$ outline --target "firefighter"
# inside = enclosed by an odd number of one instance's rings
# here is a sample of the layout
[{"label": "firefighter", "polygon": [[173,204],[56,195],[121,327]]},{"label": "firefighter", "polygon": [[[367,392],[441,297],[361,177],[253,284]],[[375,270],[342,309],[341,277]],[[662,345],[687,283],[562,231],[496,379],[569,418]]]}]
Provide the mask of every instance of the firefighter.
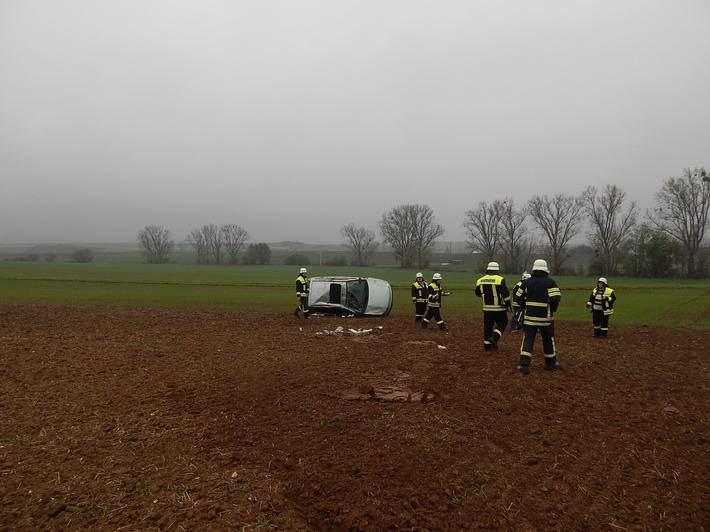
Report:
[{"label": "firefighter", "polygon": [[299,275],[296,280],[296,296],[299,301],[299,305],[293,313],[297,317],[301,311],[305,319],[309,319],[309,315],[310,311],[308,303],[309,290],[307,270],[306,268],[300,268]]},{"label": "firefighter", "polygon": [[553,371],[562,368],[556,357],[556,348],[554,340],[554,314],[557,310],[561,297],[561,293],[556,281],[549,276],[549,271],[546,260],[538,259],[534,263],[531,277],[523,282],[516,290],[513,297],[514,301],[519,305],[524,313],[523,318],[523,326],[524,336],[521,346],[518,370],[524,374],[529,374],[534,342],[538,330],[541,336],[544,356],[544,366],[546,370]]},{"label": "firefighter", "polygon": [[416,273],[415,281],[412,285],[411,290],[412,301],[415,309],[415,322],[420,323],[426,310],[428,295],[428,286],[423,277],[422,272]]},{"label": "firefighter", "polygon": [[440,310],[442,302],[442,297],[451,295],[451,292],[444,292],[441,287],[442,277],[440,273],[435,273],[432,278],[432,282],[428,286],[428,295],[427,300],[428,304],[426,314],[422,319],[421,326],[423,328],[427,328],[432,318],[435,319],[438,326],[443,332],[449,330],[441,317]]},{"label": "firefighter", "polygon": [[511,307],[510,294],[504,278],[499,274],[500,268],[498,262],[489,262],[484,276],[477,280],[475,288],[475,294],[482,299],[483,309],[483,344],[486,351],[498,348],[498,343],[508,323],[508,312]]},{"label": "firefighter", "polygon": [[616,297],[613,289],[608,286],[608,280],[604,277],[600,277],[596,287],[592,292],[586,305],[592,312],[593,325],[594,329],[593,336],[605,339],[608,335],[608,325],[610,316],[614,311],[613,307]]},{"label": "firefighter", "polygon": [[[513,313],[510,320],[509,329],[510,332],[518,332],[522,329],[522,324],[519,328],[518,322],[521,315],[521,310],[520,306],[516,304],[514,300],[511,300]],[[526,270],[522,275],[520,280],[514,287],[511,293],[514,294],[517,289],[523,284],[521,283],[532,276]]]}]

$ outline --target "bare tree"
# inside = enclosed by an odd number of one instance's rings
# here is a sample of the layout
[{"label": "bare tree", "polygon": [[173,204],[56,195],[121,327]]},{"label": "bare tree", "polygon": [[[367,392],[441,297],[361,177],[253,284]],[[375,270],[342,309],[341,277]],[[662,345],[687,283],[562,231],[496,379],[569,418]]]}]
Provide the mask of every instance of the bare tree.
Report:
[{"label": "bare tree", "polygon": [[655,195],[657,205],[653,210],[654,215],[649,217],[651,223],[658,229],[679,241],[683,247],[684,251],[687,275],[692,278],[696,276],[696,261],[708,224],[708,214],[710,207],[710,177],[704,168],[684,169],[682,177],[670,177],[663,184],[661,188]]},{"label": "bare tree", "polygon": [[344,245],[353,253],[356,266],[366,266],[373,256],[379,244],[375,240],[376,235],[374,231],[366,229],[363,227],[357,227],[351,223],[341,228],[341,235],[348,240]]},{"label": "bare tree", "polygon": [[632,201],[624,212],[623,207],[626,193],[616,185],[608,184],[598,196],[596,187],[591,186],[586,188],[582,195],[585,211],[589,217],[592,229],[589,235],[590,242],[598,255],[602,270],[600,274],[610,275],[616,273],[622,244],[629,235],[636,223],[637,213],[636,203]]},{"label": "bare tree", "polygon": [[225,249],[229,258],[229,264],[237,264],[238,260],[238,254],[249,238],[248,232],[240,226],[235,224],[228,224],[221,227],[221,231]]},{"label": "bare tree", "polygon": [[208,252],[211,262],[218,264],[222,264],[222,255],[223,253],[222,248],[224,244],[222,232],[219,227],[214,224],[203,225],[201,229],[207,246]]},{"label": "bare tree", "polygon": [[435,244],[436,239],[444,235],[445,231],[441,225],[436,222],[434,214],[431,208],[427,205],[417,205],[414,210],[414,216],[415,220],[414,227],[414,251],[418,266],[422,268],[428,266],[431,252]]},{"label": "bare tree", "polygon": [[551,198],[547,196],[533,196],[528,203],[530,215],[546,237],[551,257],[552,274],[558,274],[569,252],[569,242],[579,231],[579,227],[585,216],[582,199],[558,193]]},{"label": "bare tree", "polygon": [[161,226],[153,225],[149,225],[138,233],[139,246],[148,263],[158,264],[167,262],[167,256],[174,248],[174,242],[172,239],[171,231]]},{"label": "bare tree", "polygon": [[528,229],[525,222],[529,214],[529,210],[526,206],[519,210],[516,210],[513,200],[506,198],[502,203],[500,209],[501,215],[500,226],[501,224],[500,235],[501,248],[506,266],[509,271],[521,271],[525,268],[531,257],[534,246],[534,239],[528,235]]},{"label": "bare tree", "polygon": [[485,201],[481,201],[477,208],[466,211],[463,225],[467,238],[467,243],[471,251],[483,253],[482,262],[487,263],[493,260],[497,254],[500,248],[501,213],[502,203],[500,200],[496,200],[489,204]]},{"label": "bare tree", "polygon": [[191,231],[185,240],[185,243],[195,249],[197,255],[196,262],[198,264],[209,264],[209,250],[207,241],[202,229],[196,229]]},{"label": "bare tree", "polygon": [[444,228],[435,221],[432,209],[427,205],[416,205],[410,204],[399,206],[384,214],[379,224],[383,237],[384,242],[391,244],[395,253],[395,258],[399,261],[402,268],[412,267],[415,263],[420,267],[425,267],[435,240],[444,234]]}]

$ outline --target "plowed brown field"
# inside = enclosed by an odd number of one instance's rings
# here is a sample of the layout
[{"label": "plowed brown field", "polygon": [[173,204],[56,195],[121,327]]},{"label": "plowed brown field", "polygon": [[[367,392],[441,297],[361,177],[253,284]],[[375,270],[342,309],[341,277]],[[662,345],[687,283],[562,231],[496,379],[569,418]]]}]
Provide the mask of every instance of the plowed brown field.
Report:
[{"label": "plowed brown field", "polygon": [[[709,333],[638,327],[611,326],[609,339],[593,339],[591,323],[557,322],[556,340],[563,372],[543,372],[539,337],[530,376],[516,372],[520,335],[505,333],[499,351],[483,352],[480,316],[446,319],[451,332],[416,327],[412,319],[399,316],[376,319],[317,317],[307,321],[288,315],[236,311],[53,306],[0,306],[0,529],[5,530],[552,530],[705,530],[710,528]],[[315,334],[338,327],[373,330],[366,334]]]}]

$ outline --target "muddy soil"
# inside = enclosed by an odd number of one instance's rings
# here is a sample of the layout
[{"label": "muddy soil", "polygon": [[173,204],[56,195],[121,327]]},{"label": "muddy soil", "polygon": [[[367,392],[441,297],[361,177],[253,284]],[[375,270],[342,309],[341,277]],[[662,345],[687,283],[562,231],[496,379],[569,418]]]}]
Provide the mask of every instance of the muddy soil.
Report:
[{"label": "muddy soil", "polygon": [[449,333],[416,327],[411,318],[398,316],[376,319],[316,317],[306,321],[290,315],[210,310],[51,306],[0,306],[0,530],[9,530],[509,530],[657,530],[694,531],[710,529],[709,333],[611,324],[608,340],[593,338],[591,323],[557,322],[556,341],[563,372],[544,372],[538,337],[530,375],[516,371],[520,334],[506,333],[497,351],[483,351],[480,316],[448,319]]}]

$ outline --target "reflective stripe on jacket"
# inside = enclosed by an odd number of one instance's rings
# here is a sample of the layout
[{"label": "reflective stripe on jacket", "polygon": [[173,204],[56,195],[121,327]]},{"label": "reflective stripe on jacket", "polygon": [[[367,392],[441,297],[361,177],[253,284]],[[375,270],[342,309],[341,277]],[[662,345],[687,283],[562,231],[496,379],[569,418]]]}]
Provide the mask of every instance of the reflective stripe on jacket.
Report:
[{"label": "reflective stripe on jacket", "polygon": [[424,303],[427,301],[428,293],[428,287],[425,281],[420,282],[414,282],[411,290],[412,300],[419,303]]},{"label": "reflective stripe on jacket", "polygon": [[606,315],[610,315],[614,313],[613,305],[616,298],[613,289],[607,287],[602,291],[595,287],[590,296],[589,301],[592,305],[592,310],[602,311]]},{"label": "reflective stripe on jacket", "polygon": [[557,310],[561,297],[561,292],[554,279],[550,278],[546,272],[534,271],[529,279],[523,281],[520,287],[516,289],[514,296],[515,302],[521,307],[525,309],[524,320],[524,325],[537,326],[547,326],[551,325],[554,319],[554,314]]},{"label": "reflective stripe on jacket", "polygon": [[[517,282],[512,291],[512,295],[514,295],[518,289],[522,284],[523,281],[522,280]],[[519,306],[515,301],[513,297],[511,300],[511,302],[512,306],[518,308],[519,308]]]},{"label": "reflective stripe on jacket", "polygon": [[475,291],[476,296],[481,297],[484,311],[501,311],[507,309],[510,305],[510,294],[506,284],[505,280],[502,276],[495,274],[487,274],[477,280]]},{"label": "reflective stripe on jacket", "polygon": [[428,287],[428,305],[431,307],[441,307],[442,292],[442,288],[433,281]]},{"label": "reflective stripe on jacket", "polygon": [[309,291],[308,283],[307,279],[303,275],[299,275],[299,276],[296,280],[296,293],[297,297],[308,297]]}]

